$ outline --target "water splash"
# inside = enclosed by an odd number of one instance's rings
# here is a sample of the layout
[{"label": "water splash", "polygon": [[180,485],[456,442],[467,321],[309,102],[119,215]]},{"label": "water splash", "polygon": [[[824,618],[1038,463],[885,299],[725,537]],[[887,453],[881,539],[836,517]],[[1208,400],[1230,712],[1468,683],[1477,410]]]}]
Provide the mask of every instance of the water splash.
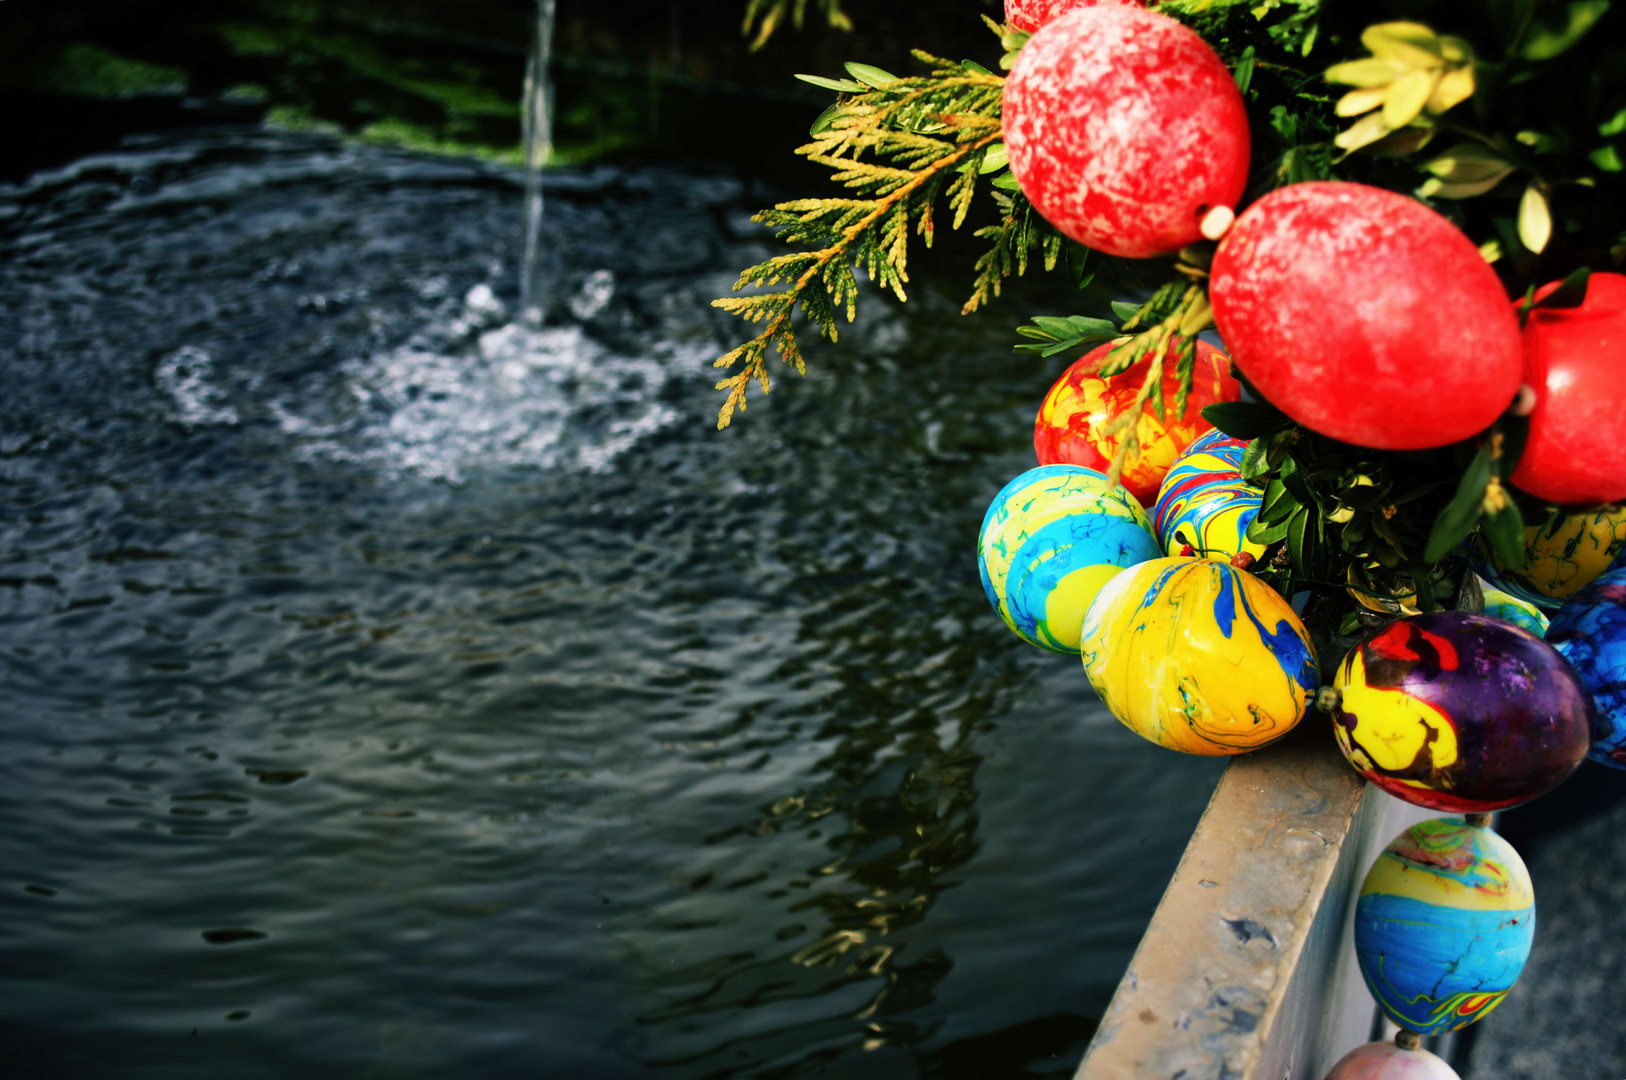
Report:
[{"label": "water splash", "polygon": [[550,160],[553,147],[553,90],[550,73],[555,17],[555,0],[537,0],[536,29],[524,84],[525,213],[524,224],[525,247],[521,275],[521,322],[531,326],[540,326],[545,319],[547,307],[546,276],[541,265],[544,255],[541,244],[544,203],[541,172]]}]

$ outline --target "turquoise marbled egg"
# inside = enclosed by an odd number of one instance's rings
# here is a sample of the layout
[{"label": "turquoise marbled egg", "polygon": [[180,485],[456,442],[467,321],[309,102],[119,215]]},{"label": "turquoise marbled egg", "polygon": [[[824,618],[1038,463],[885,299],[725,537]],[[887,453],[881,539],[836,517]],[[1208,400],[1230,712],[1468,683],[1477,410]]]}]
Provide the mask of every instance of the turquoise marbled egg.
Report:
[{"label": "turquoise marbled egg", "polygon": [[1261,508],[1263,491],[1241,478],[1241,465],[1248,443],[1215,430],[1197,439],[1177,458],[1163,482],[1153,512],[1154,529],[1164,554],[1173,558],[1188,554],[1227,561],[1242,552],[1260,558],[1265,546],[1246,540],[1246,532]]},{"label": "turquoise marbled egg", "polygon": [[1084,613],[1104,583],[1123,569],[1159,555],[1145,510],[1122,486],[1110,483],[1104,474],[1078,465],[1049,465],[1026,471],[1002,489],[988,509],[979,537],[979,569],[986,596],[1008,626],[1027,642],[1052,651],[1077,655]]}]

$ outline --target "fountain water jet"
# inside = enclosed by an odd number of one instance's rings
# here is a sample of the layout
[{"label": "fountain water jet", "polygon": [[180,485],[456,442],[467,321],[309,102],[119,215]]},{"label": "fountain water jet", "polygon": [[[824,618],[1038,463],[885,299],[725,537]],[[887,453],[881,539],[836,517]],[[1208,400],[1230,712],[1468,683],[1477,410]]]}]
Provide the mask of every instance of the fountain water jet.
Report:
[{"label": "fountain water jet", "polygon": [[526,174],[525,183],[524,253],[521,273],[520,322],[538,328],[545,320],[548,301],[541,238],[544,204],[541,173],[552,155],[553,115],[553,89],[550,76],[556,0],[537,0],[537,15],[534,38],[524,84],[523,142]]}]

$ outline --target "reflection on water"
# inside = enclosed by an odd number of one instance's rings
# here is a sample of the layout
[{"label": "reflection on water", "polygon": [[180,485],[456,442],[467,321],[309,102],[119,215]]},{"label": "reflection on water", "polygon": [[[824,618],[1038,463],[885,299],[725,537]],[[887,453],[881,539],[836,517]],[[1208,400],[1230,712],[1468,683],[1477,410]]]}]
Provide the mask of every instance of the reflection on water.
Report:
[{"label": "reflection on water", "polygon": [[1097,705],[1076,665],[1026,649],[988,612],[970,559],[985,501],[1026,462],[1023,434],[1051,371],[1009,357],[1006,322],[955,318],[956,293],[923,282],[909,308],[873,308],[816,366],[722,435],[712,430],[713,298],[761,245],[744,209],[764,199],[731,179],[661,170],[550,175],[548,201],[569,324],[538,331],[514,328],[517,182],[487,168],[245,132],[138,144],[0,195],[0,659],[7,695],[0,810],[0,1031],[21,1059],[59,1076],[340,1076],[995,1077],[1065,1074],[1076,1061],[1216,776],[1216,765],[1161,753],[1128,735]]}]

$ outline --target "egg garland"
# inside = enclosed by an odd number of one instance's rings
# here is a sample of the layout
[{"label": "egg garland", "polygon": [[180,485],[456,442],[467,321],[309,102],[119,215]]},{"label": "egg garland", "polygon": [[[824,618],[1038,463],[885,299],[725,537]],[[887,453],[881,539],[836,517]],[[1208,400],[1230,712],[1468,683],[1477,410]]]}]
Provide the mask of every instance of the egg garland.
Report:
[{"label": "egg garland", "polygon": [[[1524,367],[1519,327],[1502,284],[1471,241],[1445,218],[1414,199],[1383,189],[1345,182],[1308,182],[1276,189],[1252,204],[1229,230],[1213,259],[1210,293],[1216,323],[1236,364],[1269,401],[1303,426],[1335,439],[1385,451],[1441,447],[1483,432],[1514,401]],[[1436,328],[1440,311],[1452,311],[1452,333],[1440,335]]]},{"label": "egg garland", "polygon": [[1363,978],[1382,1012],[1402,1029],[1424,1036],[1454,1031],[1475,1022],[1500,1004],[1523,970],[1534,938],[1535,895],[1527,869],[1513,846],[1490,829],[1455,819],[1432,819],[1413,825],[1387,846],[1366,875],[1355,906],[1354,949]]},{"label": "egg garland", "polygon": [[[1626,275],[1603,272],[1589,275],[1584,301],[1575,307],[1535,307],[1529,314],[1523,330],[1525,361],[1524,382],[1535,390],[1528,436],[1511,482],[1525,491],[1559,505],[1594,505],[1626,499],[1626,442],[1620,438],[1621,417],[1626,414],[1626,367],[1620,360],[1626,352]],[[1560,287],[1557,281],[1536,292],[1537,300]]]},{"label": "egg garland", "polygon": [[1509,568],[1482,540],[1476,548],[1476,571],[1494,588],[1549,611],[1557,610],[1566,600],[1610,568],[1612,561],[1626,554],[1626,508],[1566,514],[1556,509],[1549,511],[1545,521],[1525,529],[1525,560],[1518,569]]},{"label": "egg garland", "polygon": [[1593,711],[1589,696],[1564,658],[1550,645],[1526,631],[1481,614],[1438,612],[1398,619],[1350,650],[1340,666],[1334,686],[1338,693],[1334,732],[1343,755],[1362,776],[1399,799],[1432,809],[1459,812],[1489,812],[1531,800],[1556,786],[1580,765],[1592,743]]},{"label": "egg garland", "polygon": [[1547,632],[1547,640],[1571,664],[1592,697],[1595,713],[1593,740],[1588,756],[1593,760],[1615,768],[1626,769],[1626,568],[1609,571],[1572,597],[1555,616]]},{"label": "egg garland", "polygon": [[1244,553],[1256,559],[1264,554],[1265,546],[1246,539],[1246,533],[1262,506],[1263,491],[1241,478],[1241,467],[1249,443],[1214,430],[1198,438],[1175,461],[1164,480],[1155,503],[1153,526],[1164,554],[1173,557],[1190,555],[1228,560]]},{"label": "egg garland", "polygon": [[1075,9],[1040,28],[1022,49],[1005,84],[1002,111],[1005,143],[1013,177],[1035,209],[1061,233],[1098,251],[1119,257],[1144,258],[1175,252],[1201,238],[1203,219],[1216,208],[1234,208],[1246,188],[1251,144],[1245,105],[1229,68],[1199,35],[1172,19],[1131,5],[1105,4]]},{"label": "egg garland", "polygon": [[1145,562],[1112,579],[1101,589],[1085,616],[1080,650],[1089,682],[1114,715],[1134,732],[1161,746],[1197,755],[1232,755],[1256,750],[1288,734],[1301,720],[1317,686],[1315,652],[1307,631],[1284,599],[1252,575],[1222,562],[1207,559],[1163,558]]},{"label": "egg garland", "polygon": [[1120,486],[1109,482],[1104,474],[1081,466],[1053,465],[1029,470],[1007,484],[996,496],[985,515],[978,543],[978,565],[986,596],[1008,626],[1029,643],[1051,651],[1076,654],[1085,612],[1100,587],[1125,568],[1158,556],[1147,513]]},{"label": "egg garland", "polygon": [[[1118,375],[1103,378],[1096,373],[1114,347],[1110,343],[1094,349],[1068,368],[1047,393],[1036,418],[1034,440],[1036,456],[1041,464],[1074,464],[1102,470],[1108,469],[1127,433],[1104,434],[1110,423],[1132,408],[1152,362],[1149,356]],[[1229,359],[1218,349],[1201,340],[1197,344],[1197,373],[1186,409],[1179,417],[1173,414],[1180,379],[1170,364],[1162,376],[1166,416],[1160,419],[1149,403],[1142,407],[1136,430],[1139,451],[1123,470],[1122,483],[1146,508],[1155,504],[1163,480],[1178,456],[1197,438],[1213,428],[1202,416],[1201,409],[1208,404],[1238,399],[1241,385],[1229,374]]]}]

